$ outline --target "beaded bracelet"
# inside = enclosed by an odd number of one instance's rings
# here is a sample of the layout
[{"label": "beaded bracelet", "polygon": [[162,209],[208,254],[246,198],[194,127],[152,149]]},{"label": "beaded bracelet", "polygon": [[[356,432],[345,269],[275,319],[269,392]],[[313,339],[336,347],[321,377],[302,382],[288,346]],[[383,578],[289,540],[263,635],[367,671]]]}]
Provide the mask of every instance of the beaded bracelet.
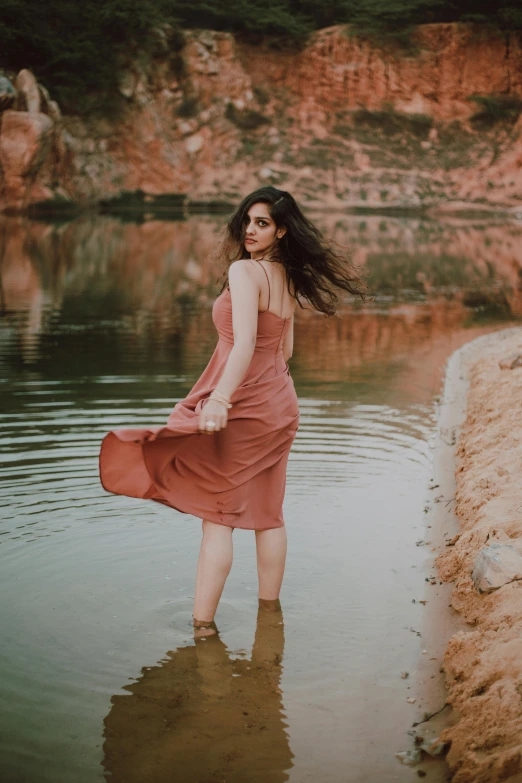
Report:
[{"label": "beaded bracelet", "polygon": [[209,399],[212,399],[224,405],[226,407],[231,409],[232,405],[228,399],[221,393],[215,389],[214,389],[209,396]]},{"label": "beaded bracelet", "polygon": [[230,409],[232,406],[232,404],[224,402],[224,401],[216,397],[210,397],[208,398],[219,403],[223,405],[227,408]]}]

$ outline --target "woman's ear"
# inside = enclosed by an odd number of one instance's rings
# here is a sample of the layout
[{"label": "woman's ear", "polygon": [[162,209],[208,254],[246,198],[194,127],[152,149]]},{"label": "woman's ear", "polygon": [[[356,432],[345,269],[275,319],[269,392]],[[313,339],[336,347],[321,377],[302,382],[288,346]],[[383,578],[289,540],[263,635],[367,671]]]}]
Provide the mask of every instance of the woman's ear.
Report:
[{"label": "woman's ear", "polygon": [[279,228],[276,235],[277,237],[277,239],[281,239],[285,234],[286,232],[286,228]]}]

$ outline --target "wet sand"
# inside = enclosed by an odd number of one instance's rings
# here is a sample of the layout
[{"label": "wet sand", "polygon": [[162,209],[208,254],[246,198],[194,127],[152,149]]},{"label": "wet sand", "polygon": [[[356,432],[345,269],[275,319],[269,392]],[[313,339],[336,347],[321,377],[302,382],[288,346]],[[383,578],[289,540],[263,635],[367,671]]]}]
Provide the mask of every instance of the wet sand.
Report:
[{"label": "wet sand", "polygon": [[[514,328],[478,338],[454,354],[449,366],[440,418],[439,437],[446,445],[448,461],[439,449],[443,464],[433,466],[441,477],[451,464],[451,450],[455,453],[455,502],[441,484],[434,489],[433,514],[438,517],[437,533],[432,542],[439,553],[435,561],[438,590],[450,600],[450,614],[445,616],[446,630],[460,618],[461,626],[450,638],[444,654],[445,697],[438,677],[433,678],[432,690],[438,693],[448,722],[439,739],[452,742],[446,759],[453,783],[489,783],[522,781],[522,579],[517,579],[489,592],[478,593],[471,576],[479,551],[495,542],[509,542],[522,554],[522,492],[520,485],[522,462],[522,369],[500,369],[499,361],[516,352],[522,353],[522,328]],[[432,641],[448,637],[438,622],[437,633],[431,631]],[[465,400],[465,416],[461,426],[459,419],[462,396]],[[423,673],[430,679],[428,663]],[[444,600],[439,599],[441,613]]]}]

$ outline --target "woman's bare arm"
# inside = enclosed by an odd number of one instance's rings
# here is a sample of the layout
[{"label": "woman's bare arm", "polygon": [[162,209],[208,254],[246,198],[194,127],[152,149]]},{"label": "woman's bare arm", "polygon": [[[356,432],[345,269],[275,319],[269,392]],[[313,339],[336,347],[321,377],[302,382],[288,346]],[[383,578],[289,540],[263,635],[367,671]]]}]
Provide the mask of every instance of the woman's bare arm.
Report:
[{"label": "woman's bare arm", "polygon": [[232,321],[234,337],[234,345],[231,350],[221,377],[217,385],[218,391],[230,398],[245,376],[252,359],[256,343],[258,316],[258,305],[260,289],[251,272],[248,260],[239,260],[232,263],[229,268],[228,275],[232,305]]}]

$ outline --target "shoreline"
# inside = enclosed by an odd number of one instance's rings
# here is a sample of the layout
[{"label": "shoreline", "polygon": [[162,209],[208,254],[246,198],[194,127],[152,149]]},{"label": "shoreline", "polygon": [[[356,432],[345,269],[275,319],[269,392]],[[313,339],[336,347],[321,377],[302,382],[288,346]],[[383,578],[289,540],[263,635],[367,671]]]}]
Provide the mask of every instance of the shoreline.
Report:
[{"label": "shoreline", "polygon": [[424,597],[427,601],[422,627],[423,647],[428,652],[421,657],[417,671],[419,700],[427,705],[428,712],[440,711],[409,734],[420,734],[450,744],[445,762],[431,768],[441,781],[448,772],[453,783],[495,783],[508,780],[519,782],[522,764],[522,579],[513,580],[489,592],[478,593],[471,576],[478,552],[492,543],[511,543],[522,556],[522,492],[517,485],[522,459],[522,441],[517,435],[522,397],[522,368],[501,370],[498,362],[514,352],[522,353],[522,327],[513,327],[476,338],[456,351],[448,361],[443,395],[440,402],[433,468],[433,495],[425,518],[433,556],[431,574],[435,577],[434,586],[427,582]]},{"label": "shoreline", "polygon": [[[199,214],[230,214],[237,206],[237,202],[225,199],[217,192],[215,197],[202,200],[192,199],[185,193],[160,193],[156,194],[138,191],[123,191],[118,195],[91,201],[77,201],[60,198],[33,202],[22,208],[0,208],[0,214],[9,217],[23,216],[35,219],[75,218],[84,215],[106,215],[140,219],[167,219],[173,216],[180,219]],[[464,222],[480,219],[498,219],[522,221],[522,207],[505,204],[456,200],[452,201],[439,200],[422,204],[408,202],[380,203],[333,201],[329,200],[327,204],[321,201],[309,201],[302,205],[306,212],[319,213],[323,212],[359,216],[372,215],[388,217],[435,220],[447,218],[459,219]]]}]

